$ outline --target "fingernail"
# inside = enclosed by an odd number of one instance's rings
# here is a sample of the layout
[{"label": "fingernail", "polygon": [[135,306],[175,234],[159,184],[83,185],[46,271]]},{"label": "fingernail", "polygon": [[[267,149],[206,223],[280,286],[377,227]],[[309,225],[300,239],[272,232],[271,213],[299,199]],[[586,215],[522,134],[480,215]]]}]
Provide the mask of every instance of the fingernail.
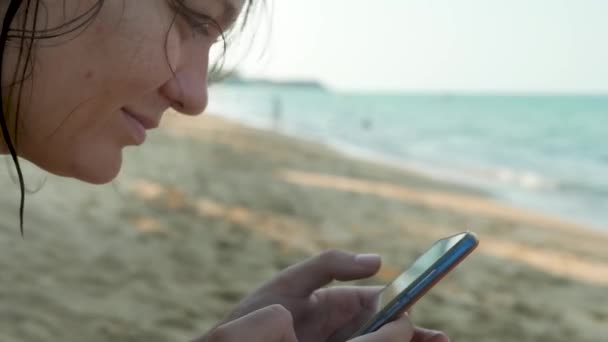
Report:
[{"label": "fingernail", "polygon": [[375,254],[359,254],[355,256],[355,262],[359,265],[365,267],[377,266],[380,262],[381,259],[379,255]]}]

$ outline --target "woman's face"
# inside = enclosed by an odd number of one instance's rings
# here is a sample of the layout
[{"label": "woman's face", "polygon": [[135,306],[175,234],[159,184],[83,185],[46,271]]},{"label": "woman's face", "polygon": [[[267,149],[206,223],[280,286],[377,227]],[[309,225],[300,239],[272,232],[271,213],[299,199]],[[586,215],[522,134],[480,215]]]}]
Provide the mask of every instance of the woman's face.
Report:
[{"label": "woman's face", "polygon": [[[203,112],[207,103],[207,80],[210,48],[220,33],[211,25],[206,33],[204,24],[195,29],[193,24],[202,22],[199,18],[176,15],[168,0],[106,0],[97,15],[86,28],[76,35],[38,41],[35,50],[33,77],[24,82],[18,141],[19,154],[49,172],[94,183],[104,183],[112,180],[120,171],[123,147],[142,144],[144,137],[141,123],[147,128],[157,126],[163,112],[171,107],[180,112],[193,115]],[[185,0],[190,11],[214,18],[222,27],[230,26],[243,6],[243,0]],[[57,26],[95,6],[99,0],[44,0],[47,12],[39,29]],[[2,95],[7,103],[8,90],[4,86],[10,83],[16,63],[17,48],[7,46],[2,83]]]}]

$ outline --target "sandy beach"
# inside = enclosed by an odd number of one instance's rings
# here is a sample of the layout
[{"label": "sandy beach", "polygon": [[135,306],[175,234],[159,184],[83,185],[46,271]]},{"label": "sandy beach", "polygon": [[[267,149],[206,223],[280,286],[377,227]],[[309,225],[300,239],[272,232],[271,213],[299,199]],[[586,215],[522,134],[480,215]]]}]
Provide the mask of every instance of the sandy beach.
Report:
[{"label": "sandy beach", "polygon": [[25,238],[20,238],[18,224],[18,189],[7,171],[2,173],[0,203],[0,341],[186,341],[202,333],[229,311],[237,301],[284,267],[329,248],[382,254],[384,267],[377,276],[360,284],[384,284],[401,271],[436,239],[465,230],[474,230],[482,241],[478,250],[416,305],[413,314],[415,323],[446,331],[456,341],[524,342],[528,341],[579,342],[608,340],[608,234],[532,211],[508,207],[477,190],[434,180],[420,174],[348,157],[326,147],[267,131],[250,128],[210,115],[192,118],[169,114],[143,147],[126,149],[123,173],[111,186],[87,186],[76,181],[49,176],[27,167],[29,189],[38,191],[27,196]]}]

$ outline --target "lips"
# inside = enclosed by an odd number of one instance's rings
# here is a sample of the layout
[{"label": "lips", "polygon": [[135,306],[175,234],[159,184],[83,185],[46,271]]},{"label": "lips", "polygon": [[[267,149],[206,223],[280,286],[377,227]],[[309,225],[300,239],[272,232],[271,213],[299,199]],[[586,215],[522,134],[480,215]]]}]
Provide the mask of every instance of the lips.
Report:
[{"label": "lips", "polygon": [[154,119],[149,116],[141,114],[138,113],[125,108],[122,108],[123,112],[127,115],[138,121],[146,130],[153,129],[157,128],[160,124],[159,120]]},{"label": "lips", "polygon": [[146,139],[147,135],[147,130],[157,128],[159,125],[159,120],[153,118],[149,116],[143,115],[125,108],[120,108],[126,121],[126,125],[128,128],[133,141],[136,145],[140,145],[144,143]]}]

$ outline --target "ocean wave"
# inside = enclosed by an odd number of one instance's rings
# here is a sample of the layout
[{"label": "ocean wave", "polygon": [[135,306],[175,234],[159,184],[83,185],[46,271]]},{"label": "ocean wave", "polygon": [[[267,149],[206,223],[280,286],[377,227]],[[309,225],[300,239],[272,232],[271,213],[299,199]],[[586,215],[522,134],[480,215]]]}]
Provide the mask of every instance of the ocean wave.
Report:
[{"label": "ocean wave", "polygon": [[594,184],[573,181],[571,182],[565,182],[561,183],[558,189],[560,192],[569,193],[584,194],[587,196],[591,195],[596,198],[605,198],[608,202],[608,184],[604,185]]},{"label": "ocean wave", "polygon": [[527,190],[555,190],[559,188],[559,182],[542,176],[538,172],[517,170],[503,167],[494,172],[495,177],[500,183],[514,185]]}]

